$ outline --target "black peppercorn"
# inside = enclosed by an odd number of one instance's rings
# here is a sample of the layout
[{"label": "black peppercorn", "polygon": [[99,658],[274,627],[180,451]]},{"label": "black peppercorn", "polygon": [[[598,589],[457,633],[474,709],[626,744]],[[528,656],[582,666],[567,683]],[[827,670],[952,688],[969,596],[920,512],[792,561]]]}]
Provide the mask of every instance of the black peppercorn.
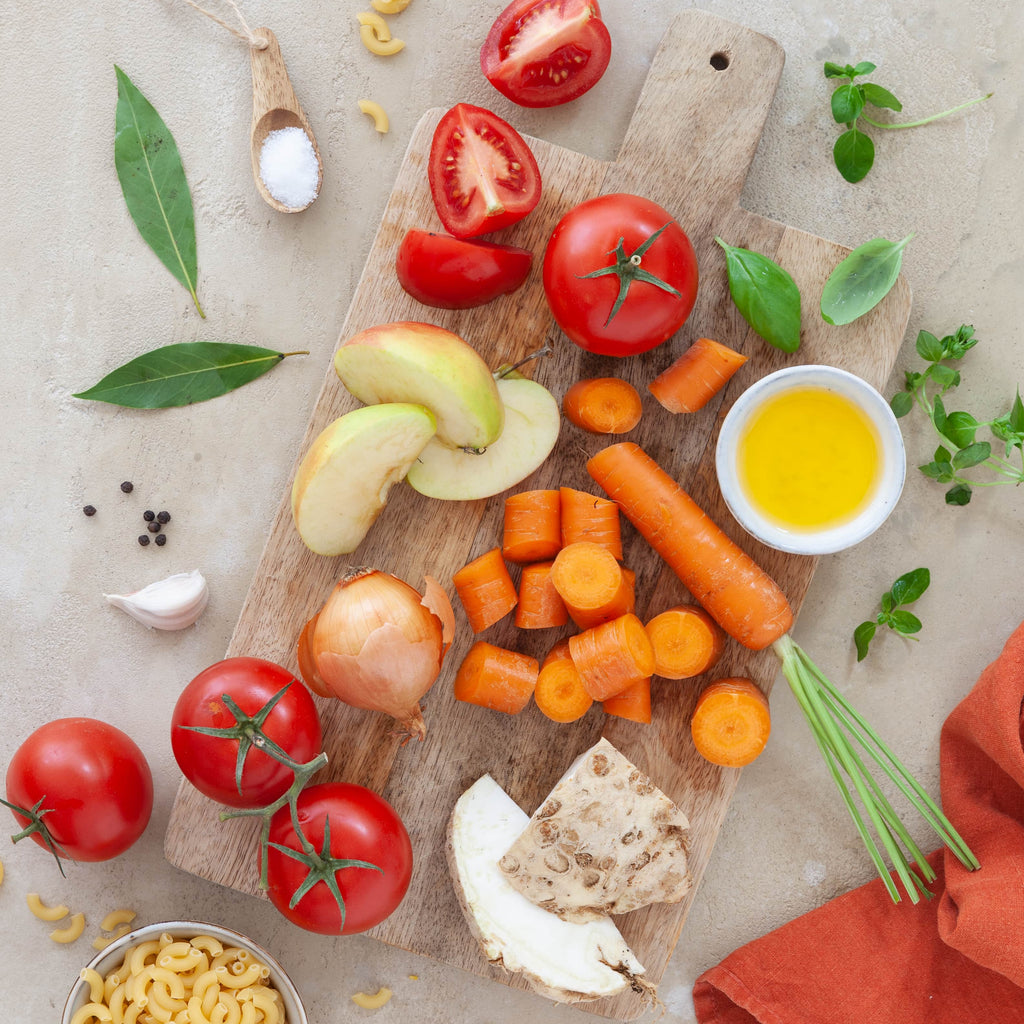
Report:
[{"label": "black peppercorn", "polygon": [[146,510],[143,514],[143,519],[148,522],[152,522],[156,517],[155,513],[151,510]]},{"label": "black peppercorn", "polygon": [[143,534],[138,536],[138,542],[142,547],[147,546],[150,542],[150,538],[147,534]]},{"label": "black peppercorn", "polygon": [[171,518],[170,512],[165,511],[160,511],[156,517],[157,521],[163,524],[165,524],[169,522]]},{"label": "black peppercorn", "polygon": [[87,505],[83,507],[83,512],[85,515],[90,517],[96,514],[96,508],[91,505]]},{"label": "black peppercorn", "polygon": [[120,488],[125,494],[133,492],[133,485],[131,481],[125,481],[121,483]]},{"label": "black peppercorn", "polygon": [[160,533],[155,538],[155,542],[157,546],[162,546],[166,544],[167,538],[166,534]]},{"label": "black peppercorn", "polygon": [[157,522],[153,521],[154,522],[149,522],[147,528],[150,533],[159,533],[161,530],[161,524]]}]

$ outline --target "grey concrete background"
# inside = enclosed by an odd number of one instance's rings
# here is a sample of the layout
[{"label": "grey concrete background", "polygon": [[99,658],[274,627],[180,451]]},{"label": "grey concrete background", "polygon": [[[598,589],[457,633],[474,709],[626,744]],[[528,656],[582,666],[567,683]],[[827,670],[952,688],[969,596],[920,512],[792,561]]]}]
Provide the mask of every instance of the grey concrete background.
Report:
[{"label": "grey concrete background", "polygon": [[[0,1016],[9,1021],[54,1021],[80,966],[89,958],[88,938],[58,948],[23,904],[29,890],[84,911],[93,924],[115,905],[131,904],[145,921],[196,915],[242,930],[264,944],[289,967],[316,1024],[364,1020],[349,995],[388,984],[396,996],[374,1019],[494,1024],[563,1022],[572,1011],[363,938],[327,939],[298,932],[266,904],[177,872],[162,859],[163,832],[179,777],[168,743],[168,716],[181,686],[224,652],[411,129],[422,110],[463,100],[489,106],[524,131],[605,159],[613,157],[667,18],[690,5],[678,0],[603,0],[615,50],[609,73],[589,95],[561,109],[522,111],[500,98],[478,72],[477,50],[501,4],[416,0],[392,25],[408,47],[392,59],[374,58],[360,44],[354,15],[368,5],[289,0],[242,2],[249,24],[273,27],[321,147],[326,172],[320,199],[302,216],[276,215],[257,197],[249,169],[250,78],[246,46],[179,0],[102,1],[61,7],[5,0],[0,25],[0,166],[4,183],[0,270],[3,436],[0,452],[0,612],[4,625],[0,769],[23,738],[48,719],[74,714],[101,717],[128,731],[146,750],[158,784],[153,823],[132,852],[106,864],[70,867],[66,882],[30,843],[1,850],[7,876],[0,890]],[[1005,411],[1021,378],[1020,278],[1024,271],[1019,181],[1024,14],[1010,1],[851,0],[827,7],[810,0],[707,0],[702,7],[779,39],[788,62],[743,199],[748,208],[845,244],[918,232],[904,260],[916,303],[890,392],[914,362],[913,340],[920,327],[942,334],[972,322],[982,342],[966,360],[959,404],[982,416]],[[1019,555],[1024,499],[1013,487],[981,490],[967,509],[946,509],[940,490],[912,471],[903,500],[883,530],[853,550],[823,559],[795,633],[935,793],[939,726],[1021,618]],[[660,993],[671,1021],[692,1022],[690,991],[695,977],[738,946],[870,878],[872,870],[785,688],[781,687],[770,748],[744,775]],[[112,166],[116,62],[158,108],[182,149],[196,208],[201,293],[207,321],[141,241],[127,214]],[[121,361],[164,343],[201,339],[236,340],[310,352],[243,390],[204,405],[152,415],[71,399]],[[878,166],[864,183],[850,187],[831,167],[832,124],[821,62],[871,60],[913,118],[995,89],[993,100],[946,122],[878,138]],[[101,599],[195,567],[208,576],[212,602],[197,626],[178,635],[150,633]],[[881,636],[867,663],[857,666],[850,634],[898,573],[929,565],[934,583],[915,609],[926,624],[918,644]],[[166,549],[140,548],[133,539],[144,507],[168,508],[174,516]],[[355,105],[363,95],[378,99],[391,114],[392,131],[380,138]],[[905,423],[910,461],[926,461],[936,442],[919,421]],[[117,489],[123,478],[136,483],[130,500]]]}]

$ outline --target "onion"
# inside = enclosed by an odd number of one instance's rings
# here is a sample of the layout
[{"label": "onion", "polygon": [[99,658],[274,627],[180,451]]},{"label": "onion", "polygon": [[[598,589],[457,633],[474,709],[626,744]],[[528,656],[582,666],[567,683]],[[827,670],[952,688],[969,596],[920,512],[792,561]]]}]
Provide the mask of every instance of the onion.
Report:
[{"label": "onion", "polygon": [[382,712],[395,718],[405,737],[423,739],[426,732],[419,701],[437,679],[454,630],[454,613],[446,593],[435,580],[427,579],[426,596],[395,576],[370,568],[351,568],[335,588],[320,611],[305,626],[298,642],[298,660],[301,674],[310,689],[322,696],[334,697],[355,707]]}]

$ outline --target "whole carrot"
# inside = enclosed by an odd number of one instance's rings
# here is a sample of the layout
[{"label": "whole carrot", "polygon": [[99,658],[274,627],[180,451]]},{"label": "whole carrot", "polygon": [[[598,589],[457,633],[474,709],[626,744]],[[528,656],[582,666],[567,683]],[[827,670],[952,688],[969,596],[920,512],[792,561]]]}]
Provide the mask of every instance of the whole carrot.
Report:
[{"label": "whole carrot", "polygon": [[762,650],[787,633],[793,622],[792,610],[778,585],[744,552],[738,547],[649,455],[633,442],[621,442],[601,450],[586,463],[590,474],[679,577],[688,590],[730,636],[751,650]]}]

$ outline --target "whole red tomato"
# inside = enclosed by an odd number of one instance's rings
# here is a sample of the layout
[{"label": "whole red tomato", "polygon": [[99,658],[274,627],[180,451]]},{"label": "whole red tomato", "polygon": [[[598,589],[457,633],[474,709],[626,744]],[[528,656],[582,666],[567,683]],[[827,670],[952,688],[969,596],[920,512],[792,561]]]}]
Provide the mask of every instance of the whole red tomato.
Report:
[{"label": "whole red tomato", "polygon": [[20,745],[9,764],[6,776],[6,803],[12,810],[16,819],[37,844],[60,857],[86,862],[103,861],[120,855],[137,841],[148,825],[153,805],[153,780],[146,758],[133,740],[115,726],[90,718],[63,718],[49,723],[36,730]]},{"label": "whole red tomato", "polygon": [[483,305],[502,295],[513,292],[522,285],[530,271],[533,255],[531,251],[519,247],[481,241],[473,241],[416,229],[408,231],[399,248],[396,263],[397,275],[404,290],[420,302],[437,308],[464,309]]},{"label": "whole red tomato", "polygon": [[596,0],[514,0],[497,17],[481,49],[481,68],[488,81],[505,96],[523,107],[546,107],[568,102],[588,91],[604,74],[611,56],[611,40]]},{"label": "whole red tomato", "polygon": [[[184,688],[177,701],[171,719],[171,742],[174,756],[183,774],[201,793],[226,806],[245,808],[267,806],[287,791],[293,779],[293,770],[252,744],[258,728],[293,761],[303,765],[313,759],[322,749],[322,732],[317,708],[308,690],[286,669],[270,661],[253,657],[232,657],[216,663],[200,673]],[[217,736],[195,731],[195,727],[219,732]],[[277,698],[268,712],[268,703]]]},{"label": "whole red tomato", "polygon": [[522,219],[535,208],[541,196],[541,177],[537,163],[527,143],[511,125],[490,111],[474,105],[458,103],[442,117],[433,134],[428,164],[428,182],[438,216],[447,231],[456,238],[469,238],[496,231]]},{"label": "whole red tomato", "polygon": [[687,235],[666,210],[648,199],[618,192],[588,200],[573,208],[559,221],[546,247],[543,268],[543,285],[552,314],[566,335],[580,347],[602,355],[627,356],[647,351],[668,339],[688,319],[697,295],[698,271],[695,253]]},{"label": "whole red tomato", "polygon": [[[413,860],[411,842],[402,821],[388,802],[368,788],[348,783],[334,782],[307,787],[297,798],[298,823],[313,852],[306,851],[295,830],[289,807],[282,807],[271,819],[267,865],[268,894],[274,905],[291,922],[304,929],[325,934],[350,934],[364,931],[383,921],[398,907],[410,884]],[[329,886],[333,877],[344,911]]]}]

